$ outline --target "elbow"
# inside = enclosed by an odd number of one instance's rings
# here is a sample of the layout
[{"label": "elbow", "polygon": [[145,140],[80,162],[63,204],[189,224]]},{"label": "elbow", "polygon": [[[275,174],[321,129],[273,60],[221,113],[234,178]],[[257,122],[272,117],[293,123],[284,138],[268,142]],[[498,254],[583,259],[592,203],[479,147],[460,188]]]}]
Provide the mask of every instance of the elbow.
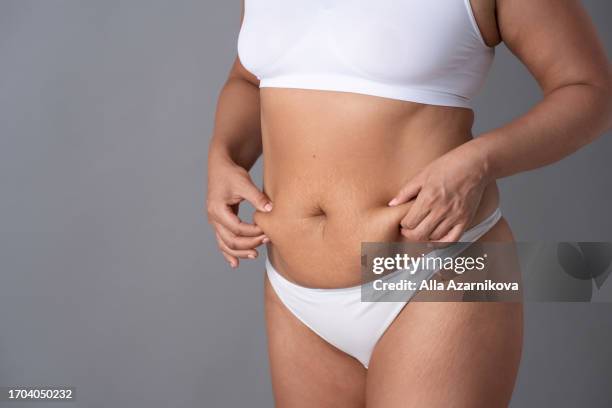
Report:
[{"label": "elbow", "polygon": [[607,118],[605,129],[606,132],[612,130],[612,78],[611,78],[607,87],[607,91],[605,95],[604,103],[607,107],[606,114],[606,120]]},{"label": "elbow", "polygon": [[585,113],[584,122],[585,130],[588,129],[584,134],[587,140],[581,141],[585,144],[590,142],[612,129],[612,69],[608,71],[588,80],[583,81],[579,83],[585,93],[583,93],[583,107],[582,111]]},{"label": "elbow", "polygon": [[593,83],[593,87],[597,102],[601,110],[603,128],[603,132],[606,132],[612,129],[612,69],[609,68],[601,78]]},{"label": "elbow", "polygon": [[577,98],[575,106],[578,107],[577,112],[581,129],[578,136],[573,139],[575,143],[574,149],[577,150],[599,138],[612,129],[612,70],[610,70],[604,75],[603,73],[595,77],[572,84],[579,86],[581,97]]}]

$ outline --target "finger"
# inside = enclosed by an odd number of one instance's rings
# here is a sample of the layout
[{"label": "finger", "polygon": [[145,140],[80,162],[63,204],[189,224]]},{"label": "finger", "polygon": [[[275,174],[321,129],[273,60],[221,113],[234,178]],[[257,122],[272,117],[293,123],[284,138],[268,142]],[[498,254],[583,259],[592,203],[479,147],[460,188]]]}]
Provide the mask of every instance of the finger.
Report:
[{"label": "finger", "polygon": [[401,232],[403,236],[408,238],[413,241],[429,241],[429,238],[434,229],[437,227],[444,217],[444,212],[437,213],[431,212],[413,229],[406,228],[402,228]]},{"label": "finger", "polygon": [[402,187],[398,193],[388,204],[390,206],[394,206],[402,204],[416,197],[421,189],[422,184],[419,178],[413,178],[406,184]]},{"label": "finger", "polygon": [[253,237],[258,236],[264,233],[260,227],[254,224],[244,222],[232,211],[230,207],[224,205],[215,211],[214,212],[214,221],[224,226],[234,234],[238,236],[248,236]]},{"label": "finger", "polygon": [[410,229],[414,229],[428,216],[431,211],[430,207],[425,205],[423,199],[419,196],[416,201],[408,211],[407,215],[399,222],[402,228]]},{"label": "finger", "polygon": [[234,234],[222,225],[217,223],[215,226],[216,227],[221,239],[230,249],[239,250],[244,250],[253,249],[262,244],[266,238],[268,237],[264,234],[254,237],[246,237],[238,236]]},{"label": "finger", "polygon": [[257,258],[258,254],[259,253],[255,250],[234,250],[226,246],[224,242],[222,240],[220,246],[222,251],[236,258],[243,259],[253,259]]},{"label": "finger", "polygon": [[216,232],[215,234],[216,238],[220,251],[222,255],[226,260],[232,268],[236,268],[239,264],[239,262],[237,258],[230,255],[224,252],[222,248],[222,241],[218,233]]},{"label": "finger", "polygon": [[448,243],[456,242],[459,240],[463,233],[465,229],[465,225],[464,223],[460,223],[451,228],[449,232],[444,236],[437,241],[444,242],[450,242]]},{"label": "finger", "polygon": [[436,241],[445,236],[453,227],[456,223],[452,218],[446,217],[434,230],[431,234],[429,238],[432,240]]},{"label": "finger", "polygon": [[239,260],[236,258],[222,251],[220,251],[222,255],[226,260],[232,268],[237,268],[239,265]]},{"label": "finger", "polygon": [[231,249],[233,248],[228,247],[217,232],[217,240],[221,251],[226,253],[231,256],[237,258],[247,259],[247,258],[251,259],[255,259],[259,253],[255,249],[245,250]]},{"label": "finger", "polygon": [[256,210],[264,212],[268,212],[272,210],[273,206],[271,200],[260,190],[254,185],[250,179],[247,179],[242,186],[242,190],[240,193],[241,196],[250,203]]}]

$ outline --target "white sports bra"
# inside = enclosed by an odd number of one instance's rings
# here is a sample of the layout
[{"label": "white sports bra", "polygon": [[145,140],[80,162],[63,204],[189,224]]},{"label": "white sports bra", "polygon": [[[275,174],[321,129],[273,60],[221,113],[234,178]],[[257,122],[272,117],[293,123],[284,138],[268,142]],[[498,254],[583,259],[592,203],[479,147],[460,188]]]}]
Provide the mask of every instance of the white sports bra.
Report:
[{"label": "white sports bra", "polygon": [[245,0],[244,16],[238,39],[238,54],[242,65],[260,80],[260,87],[281,87],[352,92],[426,104],[471,108],[471,100],[483,85],[494,56],[494,48],[486,46],[476,23],[469,0]]}]

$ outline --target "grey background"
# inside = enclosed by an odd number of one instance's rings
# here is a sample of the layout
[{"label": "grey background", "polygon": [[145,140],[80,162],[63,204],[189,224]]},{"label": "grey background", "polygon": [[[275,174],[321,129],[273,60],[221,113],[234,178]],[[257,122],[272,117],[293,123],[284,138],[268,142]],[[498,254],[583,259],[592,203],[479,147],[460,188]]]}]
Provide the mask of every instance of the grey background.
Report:
[{"label": "grey background", "polygon": [[[214,237],[203,216],[206,153],[217,95],[235,55],[240,11],[239,1],[211,3],[199,0],[1,0],[0,13],[0,385],[70,384],[75,386],[80,407],[272,407],[265,341],[262,301],[262,260],[246,262],[238,271],[230,270],[217,252]],[[524,356],[512,407],[611,407],[612,353],[612,304],[528,304]],[[612,240],[610,177],[612,141],[609,133],[575,155],[555,165],[501,181],[504,212],[519,240]],[[520,114],[539,99],[539,91],[524,67],[501,46],[489,81],[477,101],[476,133],[499,125]],[[605,0],[584,1],[609,51],[612,46],[611,3]]]}]

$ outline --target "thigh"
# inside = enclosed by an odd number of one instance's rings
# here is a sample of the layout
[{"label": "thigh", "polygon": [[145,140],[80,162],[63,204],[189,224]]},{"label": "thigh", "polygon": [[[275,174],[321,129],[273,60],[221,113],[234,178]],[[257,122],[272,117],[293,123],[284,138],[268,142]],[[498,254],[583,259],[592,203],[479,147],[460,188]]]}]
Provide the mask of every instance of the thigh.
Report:
[{"label": "thigh", "polygon": [[[416,301],[408,304],[378,342],[370,362],[366,388],[368,408],[419,407],[495,408],[508,406],[513,390],[521,355],[523,319],[521,303],[467,302],[432,302]],[[493,229],[507,227],[504,222]]]},{"label": "thigh", "polygon": [[365,369],[358,361],[332,346],[313,332],[294,316],[282,303],[271,286],[266,275],[265,288],[265,308],[267,327],[268,345],[273,389],[277,408],[286,408],[316,407],[321,408],[359,408],[365,406]]}]

